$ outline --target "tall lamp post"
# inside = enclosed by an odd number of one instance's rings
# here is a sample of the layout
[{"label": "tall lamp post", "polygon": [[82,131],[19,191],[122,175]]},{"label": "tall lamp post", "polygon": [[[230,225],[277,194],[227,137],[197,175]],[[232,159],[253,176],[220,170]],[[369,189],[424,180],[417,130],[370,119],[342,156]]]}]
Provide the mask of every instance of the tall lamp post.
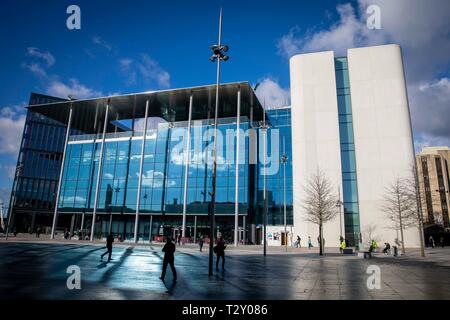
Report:
[{"label": "tall lamp post", "polygon": [[214,236],[215,228],[215,218],[216,184],[217,151],[218,110],[219,104],[220,71],[220,61],[226,61],[230,58],[223,53],[228,51],[228,46],[221,43],[222,27],[222,8],[220,9],[219,24],[218,42],[216,45],[212,45],[210,48],[213,53],[210,59],[213,62],[217,62],[216,94],[215,108],[214,119],[214,133],[213,156],[212,181],[211,203],[210,208],[210,232],[209,255],[209,276],[213,276],[213,250],[215,235]]},{"label": "tall lamp post", "polygon": [[340,236],[341,240],[343,238],[342,225],[342,208],[344,204],[341,200],[340,197],[340,190],[339,193],[339,198],[336,203],[336,207],[340,208],[339,209],[339,214],[340,230]]},{"label": "tall lamp post", "polygon": [[286,195],[286,166],[288,159],[288,158],[285,151],[285,142],[283,139],[283,154],[281,158],[281,160],[283,164],[283,169],[284,173],[283,173],[284,193],[284,224],[285,244],[285,250],[287,253],[287,244],[288,240],[287,233],[287,214]]},{"label": "tall lamp post", "polygon": [[266,256],[267,254],[267,213],[268,209],[267,186],[267,133],[269,126],[266,121],[266,115],[264,110],[263,115],[263,121],[261,121],[259,127],[261,131],[262,129],[264,142],[263,143],[264,168],[263,173],[264,184],[263,189],[263,201],[264,199],[263,214],[263,255]]}]

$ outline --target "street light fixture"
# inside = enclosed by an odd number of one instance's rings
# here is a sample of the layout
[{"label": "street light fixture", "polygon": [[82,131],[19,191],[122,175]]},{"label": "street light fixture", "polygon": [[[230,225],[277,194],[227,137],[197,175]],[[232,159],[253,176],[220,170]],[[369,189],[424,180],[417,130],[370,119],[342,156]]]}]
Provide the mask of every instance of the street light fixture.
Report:
[{"label": "street light fixture", "polygon": [[344,204],[340,199],[340,188],[339,190],[339,200],[337,200],[336,205],[339,209],[339,213],[340,229],[340,236],[341,240],[343,238],[342,225],[342,208],[344,205]]},{"label": "street light fixture", "polygon": [[222,8],[220,9],[219,24],[218,43],[210,47],[213,54],[209,59],[213,62],[217,62],[216,94],[215,108],[214,119],[214,133],[213,156],[212,183],[211,201],[210,210],[210,232],[209,255],[209,276],[213,276],[213,250],[215,235],[214,236],[215,228],[215,213],[216,191],[217,148],[218,113],[219,101],[220,72],[220,61],[226,61],[230,58],[223,53],[228,51],[229,47],[221,44],[222,28]]},{"label": "street light fixture", "polygon": [[[343,234],[345,234],[345,230],[343,233],[342,213],[342,209],[344,205],[344,201],[343,203],[341,200],[340,186],[338,186],[338,199],[336,202],[336,207],[339,207],[339,213],[340,231],[340,240],[341,242],[343,238],[344,240]],[[339,245],[341,245],[340,243]]]}]

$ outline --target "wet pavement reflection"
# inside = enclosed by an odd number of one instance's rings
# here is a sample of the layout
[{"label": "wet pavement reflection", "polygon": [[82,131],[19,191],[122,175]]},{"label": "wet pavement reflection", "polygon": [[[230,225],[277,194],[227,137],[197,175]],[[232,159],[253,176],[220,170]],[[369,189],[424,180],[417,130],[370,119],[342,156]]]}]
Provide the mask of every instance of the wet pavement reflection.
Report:
[{"label": "wet pavement reflection", "polygon": [[[436,250],[424,260],[414,256],[397,258],[387,257],[365,260],[355,256],[343,256],[332,253],[319,257],[316,253],[302,252],[283,254],[270,254],[265,258],[257,250],[228,250],[225,271],[214,272],[213,277],[208,277],[208,252],[199,253],[195,248],[183,248],[176,250],[175,261],[179,280],[174,284],[169,268],[165,283],[160,280],[163,256],[160,246],[138,246],[122,244],[114,247],[111,261],[100,260],[100,255],[104,250],[104,246],[87,244],[56,244],[0,242],[0,299],[26,298],[31,299],[253,299],[288,299],[292,300],[315,299],[450,299],[450,249]],[[66,271],[70,265],[79,265],[81,272],[81,290],[69,290],[65,284],[70,275]],[[377,265],[381,272],[381,288],[371,290],[367,287],[368,265]]]}]

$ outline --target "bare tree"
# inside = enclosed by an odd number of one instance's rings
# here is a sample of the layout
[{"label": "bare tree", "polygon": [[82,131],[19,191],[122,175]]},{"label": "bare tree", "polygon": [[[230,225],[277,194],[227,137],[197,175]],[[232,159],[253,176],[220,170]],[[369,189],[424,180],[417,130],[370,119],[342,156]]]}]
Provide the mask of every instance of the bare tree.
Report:
[{"label": "bare tree", "polygon": [[407,179],[396,178],[391,185],[386,188],[383,200],[383,209],[386,213],[388,218],[394,223],[393,227],[397,230],[400,230],[402,253],[405,254],[404,233],[404,227],[417,226],[417,204],[416,199],[412,197],[410,181]]},{"label": "bare tree", "polygon": [[306,195],[303,206],[306,212],[306,216],[305,220],[319,226],[319,233],[320,255],[322,255],[324,250],[323,231],[323,225],[328,222],[334,219],[337,213],[336,203],[338,199],[334,193],[332,184],[326,175],[319,169],[315,172],[308,181],[305,189]]},{"label": "bare tree", "polygon": [[420,189],[419,179],[417,165],[415,161],[411,167],[411,176],[406,179],[411,201],[415,203],[415,207],[412,205],[412,210],[416,212],[411,212],[411,214],[416,216],[416,226],[418,230],[420,238],[420,248],[421,256],[425,257],[424,225],[424,221],[422,208],[426,208],[426,201],[425,197],[422,197]]},{"label": "bare tree", "polygon": [[363,237],[370,242],[372,240],[378,241],[377,236],[376,232],[377,226],[374,224],[368,224],[363,230]]}]

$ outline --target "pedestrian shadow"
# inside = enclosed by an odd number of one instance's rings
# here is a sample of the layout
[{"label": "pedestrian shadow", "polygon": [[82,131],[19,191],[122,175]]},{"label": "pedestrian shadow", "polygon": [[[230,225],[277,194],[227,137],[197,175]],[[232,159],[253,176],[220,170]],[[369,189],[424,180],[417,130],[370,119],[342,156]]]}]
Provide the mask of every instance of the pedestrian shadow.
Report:
[{"label": "pedestrian shadow", "polygon": [[168,285],[166,281],[163,281],[163,283],[166,289],[167,289],[167,293],[170,295],[173,295],[174,291],[176,287],[177,282],[173,282],[173,281],[169,283]]},{"label": "pedestrian shadow", "polygon": [[217,271],[215,272],[213,277],[217,280],[220,281],[225,281],[225,270],[220,270],[222,271]]},{"label": "pedestrian shadow", "polygon": [[[133,249],[132,247],[128,247],[117,262],[113,263],[112,267],[105,271],[100,281],[100,283],[107,283],[108,281],[111,277],[120,267],[129,256],[133,253]],[[99,269],[104,268],[105,268],[108,263],[109,262],[105,262],[96,267]],[[104,266],[102,265],[105,264]]]},{"label": "pedestrian shadow", "polygon": [[101,269],[105,268],[108,264],[108,261],[103,261],[105,262],[102,262],[98,265],[96,267],[97,269]]}]

